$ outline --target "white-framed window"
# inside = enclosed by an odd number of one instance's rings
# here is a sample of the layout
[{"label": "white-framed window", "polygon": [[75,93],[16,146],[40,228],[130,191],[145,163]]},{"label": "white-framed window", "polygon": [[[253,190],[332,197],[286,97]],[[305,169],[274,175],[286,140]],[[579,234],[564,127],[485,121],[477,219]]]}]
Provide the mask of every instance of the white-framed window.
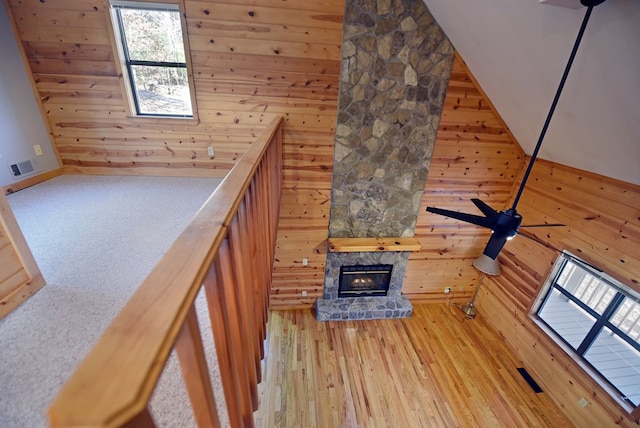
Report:
[{"label": "white-framed window", "polygon": [[635,420],[640,416],[640,294],[567,252],[563,252],[559,257],[532,310],[532,316],[548,335],[555,341],[615,398]]},{"label": "white-framed window", "polygon": [[111,21],[113,26],[114,36],[123,75],[131,112],[133,116],[142,116],[194,118],[193,87],[187,54],[188,48],[179,3],[110,0]]}]

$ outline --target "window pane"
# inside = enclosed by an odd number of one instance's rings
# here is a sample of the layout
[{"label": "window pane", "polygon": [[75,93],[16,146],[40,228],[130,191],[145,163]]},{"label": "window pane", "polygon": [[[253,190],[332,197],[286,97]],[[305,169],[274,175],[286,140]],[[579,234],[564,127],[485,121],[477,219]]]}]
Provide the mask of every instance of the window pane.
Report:
[{"label": "window pane", "polygon": [[179,11],[163,11],[139,9],[121,9],[120,11],[126,36],[127,47],[130,59],[135,60],[159,62],[174,62],[185,63],[185,57]]},{"label": "window pane", "polygon": [[135,82],[136,92],[139,108],[141,114],[180,115],[185,115],[190,116],[192,112],[187,73],[185,68],[164,67],[132,66],[133,78]]},{"label": "window pane", "polygon": [[543,307],[539,310],[538,315],[542,319],[560,336],[575,349],[577,350],[580,345],[595,322],[595,319],[576,304],[562,294],[554,287],[544,303]]},{"label": "window pane", "polygon": [[635,407],[636,411],[640,408],[640,299],[637,292],[605,274],[579,262],[569,255],[561,254],[555,267],[561,270],[550,278],[542,291],[546,295],[536,313],[540,320],[544,321],[556,334],[549,332],[551,337],[559,343],[565,342],[580,352],[571,356],[577,361],[589,364],[585,368],[588,374],[599,381],[606,380],[612,388],[609,393],[617,399],[622,398]]},{"label": "window pane", "polygon": [[616,294],[616,290],[605,282],[594,276],[573,262],[567,261],[558,280],[558,284],[568,291],[600,315],[602,315]]},{"label": "window pane", "polygon": [[640,352],[627,343],[608,328],[604,328],[584,356],[593,366],[635,406],[640,405]]},{"label": "window pane", "polygon": [[638,343],[640,336],[640,304],[626,297],[611,319],[611,323],[617,327]]}]

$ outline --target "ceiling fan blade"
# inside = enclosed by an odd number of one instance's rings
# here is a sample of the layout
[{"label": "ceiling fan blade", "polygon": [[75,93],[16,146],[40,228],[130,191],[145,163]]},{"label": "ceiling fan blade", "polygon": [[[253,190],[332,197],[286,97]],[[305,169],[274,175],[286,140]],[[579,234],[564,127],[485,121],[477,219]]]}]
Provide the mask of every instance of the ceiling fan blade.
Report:
[{"label": "ceiling fan blade", "polygon": [[548,243],[543,241],[532,233],[524,231],[520,231],[519,235],[538,243],[544,246],[557,252],[562,253],[562,250],[559,249],[552,245]]},{"label": "ceiling fan blade", "polygon": [[427,207],[427,211],[459,220],[473,224],[479,226],[491,229],[495,226],[495,221],[492,221],[486,217],[479,216],[460,212],[432,207]]},{"label": "ceiling fan blade", "polygon": [[498,212],[485,203],[481,200],[476,198],[472,198],[471,200],[476,206],[486,217],[495,222],[495,221],[498,216]]},{"label": "ceiling fan blade", "polygon": [[546,224],[541,224],[523,225],[519,226],[522,228],[531,228],[550,227],[563,227],[567,225],[563,224],[557,223],[552,223],[548,224],[544,223]]},{"label": "ceiling fan blade", "polygon": [[504,246],[507,240],[507,236],[499,233],[493,233],[490,238],[485,248],[483,253],[489,257],[495,260],[498,255]]}]

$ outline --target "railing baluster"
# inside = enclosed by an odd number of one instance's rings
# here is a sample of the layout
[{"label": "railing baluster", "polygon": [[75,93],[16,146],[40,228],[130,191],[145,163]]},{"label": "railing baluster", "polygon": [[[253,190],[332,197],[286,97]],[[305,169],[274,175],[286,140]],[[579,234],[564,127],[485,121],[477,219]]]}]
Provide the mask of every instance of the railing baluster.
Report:
[{"label": "railing baluster", "polygon": [[143,411],[123,426],[129,428],[155,428],[156,426],[147,407]]},{"label": "railing baluster", "polygon": [[635,319],[632,323],[626,330],[625,332],[635,339],[637,339],[640,334],[640,329],[635,328],[640,324],[640,313],[637,312],[636,315]]},{"label": "railing baluster", "polygon": [[[254,255],[251,244],[251,226],[248,220],[248,203],[250,203],[249,192],[247,191],[245,198],[240,204],[238,208],[238,222],[241,232],[239,235],[242,242],[243,255],[242,259],[246,275],[245,289],[250,308],[252,315],[249,319],[251,323],[248,329],[252,346],[257,383],[261,383],[261,336],[260,327],[262,324],[262,304],[258,299],[255,292],[256,288],[256,272]],[[256,390],[256,410],[257,408],[257,388]]]},{"label": "railing baluster", "polygon": [[194,304],[192,304],[177,339],[175,347],[181,367],[185,383],[190,399],[196,421],[200,427],[220,428],[220,424],[206,360]]},{"label": "railing baluster", "polygon": [[257,173],[253,184],[249,189],[249,193],[251,200],[249,207],[251,211],[251,219],[249,223],[252,227],[251,233],[254,255],[258,272],[255,283],[258,304],[260,305],[262,318],[260,325],[260,357],[264,359],[264,341],[266,338],[266,326],[268,319],[268,315],[267,311],[269,303],[267,299],[269,288],[268,276],[271,274],[267,260],[267,253],[268,242],[265,238],[265,229],[263,225],[268,223],[262,223],[257,188],[259,183],[260,175],[262,168]]},{"label": "railing baluster", "polygon": [[[251,288],[254,296],[254,300],[256,311],[255,324],[257,333],[258,367],[264,355],[262,343],[265,338],[265,309],[262,296],[262,290],[260,286],[263,269],[260,262],[260,256],[258,253],[258,247],[257,240],[260,233],[254,212],[256,203],[253,197],[253,191],[254,185],[252,183],[248,190],[245,198],[246,204],[245,217],[245,223],[247,228],[246,239],[250,257],[252,275],[251,276]],[[260,370],[258,370],[258,378],[260,378]]]},{"label": "railing baluster", "polygon": [[[265,204],[267,215],[266,220],[269,227],[267,229],[268,233],[267,237],[268,243],[269,258],[273,259],[275,255],[275,247],[277,240],[277,229],[273,227],[271,223],[277,220],[279,213],[279,209],[274,203],[274,197],[280,194],[280,189],[275,189],[279,182],[280,170],[278,159],[276,159],[278,151],[275,143],[269,151],[268,156],[269,160],[265,165],[265,172],[267,175],[265,182],[266,191],[265,196]],[[269,287],[271,286],[271,276],[268,277]]]},{"label": "railing baluster", "polygon": [[246,268],[246,252],[244,251],[241,233],[242,233],[238,220],[238,216],[234,216],[229,229],[229,237],[231,256],[234,272],[237,282],[235,288],[238,294],[237,306],[240,314],[240,322],[242,334],[240,339],[243,343],[243,348],[245,352],[242,360],[246,366],[246,371],[248,376],[251,401],[253,410],[257,409],[258,404],[257,377],[256,366],[253,360],[255,355],[254,348],[255,341],[253,340],[254,310],[252,303],[252,294],[248,293],[247,287]]},{"label": "railing baluster", "polygon": [[251,353],[246,342],[246,332],[243,320],[243,315],[239,311],[241,297],[236,293],[241,286],[236,280],[236,271],[232,261],[232,256],[228,238],[220,245],[219,254],[219,275],[218,280],[221,288],[224,305],[223,309],[225,318],[228,323],[227,328],[229,333],[228,340],[232,369],[236,376],[235,381],[239,390],[240,404],[243,426],[248,427],[253,427],[253,401],[250,371],[254,368],[252,364],[247,364]]},{"label": "railing baluster", "polygon": [[268,269],[265,264],[265,259],[267,259],[270,252],[268,249],[269,242],[265,234],[267,230],[266,215],[262,202],[267,196],[263,193],[264,167],[259,169],[256,175],[256,182],[253,191],[254,197],[252,205],[255,213],[254,224],[256,227],[256,234],[258,238],[258,244],[261,250],[258,256],[261,260],[264,269],[261,269],[260,282],[263,289],[268,286],[266,279]]},{"label": "railing baluster", "polygon": [[272,208],[273,210],[270,224],[272,232],[272,255],[275,255],[275,249],[278,219],[280,211],[280,206],[282,183],[282,165],[283,161],[282,154],[282,130],[281,128],[276,131],[275,144],[269,147],[273,149],[268,151],[271,155],[271,159],[270,164],[273,164],[274,181],[269,183],[272,186],[270,194],[272,203]]},{"label": "railing baluster", "polygon": [[[272,189],[270,185],[273,179],[273,174],[271,173],[272,167],[272,160],[270,155],[271,151],[268,155],[268,159],[263,169],[264,177],[261,182],[262,186],[262,194],[263,196],[260,200],[261,210],[264,214],[264,221],[267,226],[264,231],[268,245],[267,252],[271,260],[273,260],[272,255],[275,253],[272,247],[276,241],[273,230],[270,226],[273,216],[273,210],[270,193]],[[270,287],[270,280],[267,286]]]},{"label": "railing baluster", "polygon": [[242,417],[240,380],[236,377],[232,361],[232,352],[230,348],[229,321],[225,316],[224,305],[225,301],[222,284],[223,279],[220,270],[215,268],[223,264],[217,257],[204,280],[204,285],[210,320],[215,343],[216,352],[218,359],[218,363],[230,425],[235,428],[243,426]]}]

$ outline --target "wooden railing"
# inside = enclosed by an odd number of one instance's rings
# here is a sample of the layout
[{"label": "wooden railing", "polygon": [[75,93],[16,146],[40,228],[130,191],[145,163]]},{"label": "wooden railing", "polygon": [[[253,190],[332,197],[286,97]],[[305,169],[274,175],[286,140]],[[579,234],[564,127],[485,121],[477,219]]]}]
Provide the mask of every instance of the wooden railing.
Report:
[{"label": "wooden railing", "polygon": [[263,357],[268,298],[274,254],[282,180],[282,117],[272,122],[264,133],[237,163],[125,306],[55,399],[49,411],[50,423],[55,427],[86,427],[155,426],[147,405],[171,351],[175,348],[196,421],[201,428],[220,426],[194,305],[195,297],[204,285],[227,409],[232,427],[253,427],[253,412],[258,406],[257,385],[261,380],[260,362]]}]

